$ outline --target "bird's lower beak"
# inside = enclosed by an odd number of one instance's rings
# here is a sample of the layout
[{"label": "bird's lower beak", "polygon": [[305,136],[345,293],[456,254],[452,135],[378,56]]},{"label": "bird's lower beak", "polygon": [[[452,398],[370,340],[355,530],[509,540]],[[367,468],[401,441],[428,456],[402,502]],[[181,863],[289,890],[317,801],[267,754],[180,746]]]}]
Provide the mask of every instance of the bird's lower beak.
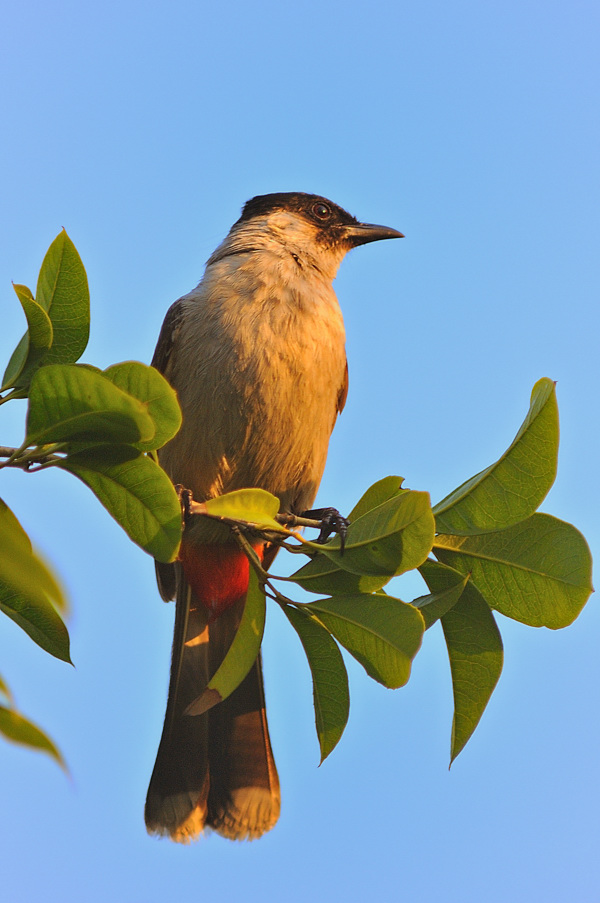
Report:
[{"label": "bird's lower beak", "polygon": [[400,238],[404,237],[403,233],[389,227],[372,224],[360,223],[346,227],[346,237],[348,242],[352,247],[361,245],[367,243],[384,239]]}]

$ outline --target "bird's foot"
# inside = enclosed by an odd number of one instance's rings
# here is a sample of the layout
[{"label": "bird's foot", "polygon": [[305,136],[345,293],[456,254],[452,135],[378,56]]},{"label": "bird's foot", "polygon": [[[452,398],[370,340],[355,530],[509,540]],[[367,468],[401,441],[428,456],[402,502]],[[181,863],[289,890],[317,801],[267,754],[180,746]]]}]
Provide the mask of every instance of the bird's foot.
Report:
[{"label": "bird's foot", "polygon": [[320,533],[315,542],[324,544],[332,533],[337,533],[340,537],[340,550],[343,555],[348,528],[350,523],[347,518],[341,516],[338,510],[332,507],[326,507],[328,508],[314,509],[302,512],[302,517],[319,520],[321,524]]}]

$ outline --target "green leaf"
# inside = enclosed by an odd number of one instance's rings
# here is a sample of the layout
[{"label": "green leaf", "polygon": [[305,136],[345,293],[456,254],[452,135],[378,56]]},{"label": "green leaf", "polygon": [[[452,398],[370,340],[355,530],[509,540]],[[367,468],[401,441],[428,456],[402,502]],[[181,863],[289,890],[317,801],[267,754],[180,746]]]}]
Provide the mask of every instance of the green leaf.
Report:
[{"label": "green leaf", "polygon": [[152,460],[132,447],[116,445],[112,446],[99,446],[71,454],[56,465],[74,474],[91,488],[101,502],[134,542],[159,561],[170,562],[177,557],[181,536],[181,509],[179,500],[170,480],[164,471]]},{"label": "green leaf", "polygon": [[339,741],[347,724],[350,703],[347,672],[339,648],[327,630],[303,608],[299,610],[289,605],[284,605],[283,610],[299,637],[304,649],[312,675],[316,728],[320,746],[321,764],[333,750]]},{"label": "green leaf", "polygon": [[318,619],[337,640],[360,662],[371,677],[390,689],[405,685],[409,678],[412,660],[420,647],[424,630],[424,620],[418,610],[396,598],[382,595],[361,595],[357,594],[323,599],[305,605],[303,609],[317,615]]},{"label": "green leaf", "polygon": [[30,389],[30,398],[27,422],[27,443],[31,445],[65,441],[92,441],[109,444],[127,444],[152,439],[155,431],[154,423],[144,404],[123,391],[102,375],[85,366],[56,364],[42,367],[34,376]]},{"label": "green leaf", "polygon": [[436,558],[464,574],[470,573],[472,581],[482,594],[489,606],[509,617],[532,626],[544,626],[555,629],[567,626],[578,616],[593,589],[591,582],[591,555],[585,539],[573,526],[548,515],[538,513],[521,523],[502,531],[466,537],[442,535],[436,537],[434,551]]},{"label": "green leaf", "polygon": [[53,336],[53,330],[51,321],[45,309],[35,301],[29,288],[14,283],[13,287],[21,303],[28,325],[28,331],[22,338],[12,355],[3,377],[2,390],[14,386],[28,386],[32,374],[41,361],[44,354],[51,347]]},{"label": "green leaf", "polygon": [[[463,594],[470,575],[465,576],[454,570],[431,560],[427,560],[419,569],[421,574],[429,585],[430,581],[438,585],[438,589],[425,596],[414,599],[411,604],[421,612],[427,629],[454,607]],[[436,579],[438,568],[442,573],[442,579]]]},{"label": "green leaf", "polygon": [[529,411],[511,446],[497,462],[464,483],[434,507],[437,532],[449,534],[470,535],[494,531],[519,523],[533,514],[546,496],[554,481],[556,474],[559,437],[558,412],[554,382],[544,377],[536,383],[532,391]]},{"label": "green leaf", "polygon": [[9,687],[2,677],[0,675],[0,696],[3,697],[3,703],[9,703],[12,707],[13,701],[13,697]]},{"label": "green leaf", "polygon": [[339,536],[323,546],[311,544],[312,548],[333,561],[337,567],[359,575],[390,578],[416,567],[424,561],[431,550],[434,534],[434,521],[428,493],[405,490],[369,511],[350,524],[343,554],[341,554]]},{"label": "green leaf", "polygon": [[104,375],[117,387],[144,404],[154,424],[155,430],[152,440],[136,442],[136,447],[143,451],[148,451],[162,448],[178,431],[181,425],[182,417],[176,393],[159,371],[134,360],[113,365],[104,371]]},{"label": "green leaf", "polygon": [[68,632],[54,605],[64,608],[66,604],[62,591],[53,575],[44,564],[33,552],[27,535],[10,509],[0,499],[0,610],[14,621],[42,648],[59,659],[70,662]]},{"label": "green leaf", "polygon": [[54,332],[52,345],[44,358],[44,364],[57,363],[67,364],[76,362],[84,352],[88,342],[90,317],[89,294],[86,272],[78,253],[64,229],[52,243],[43,261],[38,280],[36,292],[36,300],[49,314]]},{"label": "green leaf", "polygon": [[324,593],[339,594],[369,593],[379,589],[392,579],[387,575],[376,577],[354,574],[337,567],[334,561],[323,555],[317,554],[313,559],[289,577],[308,591],[319,594]]},{"label": "green leaf", "polygon": [[218,703],[229,697],[245,678],[254,664],[259,653],[265,625],[266,603],[264,592],[253,569],[251,567],[249,585],[244,610],[240,624],[232,643],[223,661],[203,692],[186,708],[184,714],[191,716],[203,714]]},{"label": "green leaf", "polygon": [[458,756],[472,735],[487,705],[500,676],[503,664],[503,649],[501,636],[490,608],[474,587],[467,585],[464,594],[455,606],[441,618],[449,657],[453,684],[454,708],[451,743],[451,763]]},{"label": "green leaf", "polygon": [[274,519],[279,511],[280,503],[277,497],[262,489],[244,489],[231,492],[206,501],[206,509],[209,514],[239,521],[246,521],[259,528],[282,531],[281,525]]},{"label": "green leaf", "polygon": [[[292,575],[291,579],[310,592],[338,594],[369,593],[379,589],[391,579],[390,575],[372,576],[354,574],[342,569],[324,555],[317,554],[314,558]],[[390,476],[376,482],[366,491],[350,513],[348,519],[351,524],[368,512],[401,493],[402,477]]]},{"label": "green leaf", "polygon": [[62,756],[55,745],[46,734],[30,721],[13,709],[0,706],[0,731],[6,739],[47,753],[66,771],[66,766]]},{"label": "green leaf", "polygon": [[403,478],[398,476],[388,476],[376,482],[369,487],[354,507],[348,516],[348,520],[352,522],[392,498],[396,497],[402,491]]}]

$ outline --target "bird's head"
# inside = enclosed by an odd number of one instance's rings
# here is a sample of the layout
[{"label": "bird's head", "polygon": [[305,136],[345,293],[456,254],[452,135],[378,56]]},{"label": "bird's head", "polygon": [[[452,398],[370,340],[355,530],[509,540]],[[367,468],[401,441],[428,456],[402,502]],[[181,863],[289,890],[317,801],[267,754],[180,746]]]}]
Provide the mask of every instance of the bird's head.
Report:
[{"label": "bird's head", "polygon": [[230,235],[238,253],[243,251],[244,244],[249,250],[272,248],[277,252],[290,254],[302,265],[314,266],[329,278],[334,278],[341,261],[349,250],[359,245],[378,240],[404,237],[399,231],[388,227],[360,222],[345,210],[322,196],[304,193],[290,192],[256,196],[245,204],[240,218],[233,226]]}]

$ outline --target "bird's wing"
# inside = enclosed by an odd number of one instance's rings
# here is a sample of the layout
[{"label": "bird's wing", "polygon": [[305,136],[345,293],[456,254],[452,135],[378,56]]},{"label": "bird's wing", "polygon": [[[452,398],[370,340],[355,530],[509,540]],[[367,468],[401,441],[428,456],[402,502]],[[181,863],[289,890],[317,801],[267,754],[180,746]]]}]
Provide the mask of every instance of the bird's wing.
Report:
[{"label": "bird's wing", "polygon": [[337,403],[337,411],[340,415],[345,405],[348,393],[349,383],[349,377],[348,364],[346,360],[344,378],[339,393]]},{"label": "bird's wing", "polygon": [[172,349],[182,325],[184,310],[181,298],[173,303],[166,314],[152,360],[151,365],[164,374],[167,370]]}]

